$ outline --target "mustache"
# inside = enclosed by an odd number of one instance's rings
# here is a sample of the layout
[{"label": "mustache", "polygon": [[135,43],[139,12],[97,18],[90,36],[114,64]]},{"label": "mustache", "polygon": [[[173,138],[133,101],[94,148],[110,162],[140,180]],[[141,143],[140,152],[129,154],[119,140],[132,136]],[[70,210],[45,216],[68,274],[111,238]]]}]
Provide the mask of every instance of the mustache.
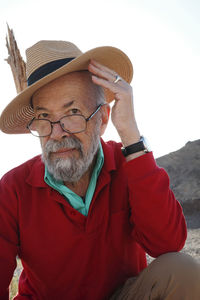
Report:
[{"label": "mustache", "polygon": [[74,137],[66,137],[61,140],[62,141],[49,140],[44,147],[44,151],[48,156],[51,152],[55,152],[61,149],[66,148],[74,148],[78,150],[81,154],[83,153],[83,149],[82,144],[79,140],[78,138]]}]

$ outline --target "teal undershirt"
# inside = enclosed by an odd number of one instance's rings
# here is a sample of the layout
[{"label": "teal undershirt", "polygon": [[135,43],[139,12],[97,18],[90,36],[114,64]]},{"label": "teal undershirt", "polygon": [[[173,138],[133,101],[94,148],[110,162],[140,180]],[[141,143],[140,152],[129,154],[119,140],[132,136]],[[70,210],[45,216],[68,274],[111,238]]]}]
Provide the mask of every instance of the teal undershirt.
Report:
[{"label": "teal undershirt", "polygon": [[97,180],[103,165],[104,161],[104,156],[102,147],[100,142],[99,149],[97,155],[97,159],[91,178],[86,194],[84,202],[82,198],[67,187],[66,187],[62,181],[56,181],[53,176],[49,173],[47,168],[45,165],[45,172],[44,179],[45,181],[48,185],[56,190],[68,200],[71,206],[77,210],[82,214],[87,217],[92,197],[93,197],[96,186]]}]

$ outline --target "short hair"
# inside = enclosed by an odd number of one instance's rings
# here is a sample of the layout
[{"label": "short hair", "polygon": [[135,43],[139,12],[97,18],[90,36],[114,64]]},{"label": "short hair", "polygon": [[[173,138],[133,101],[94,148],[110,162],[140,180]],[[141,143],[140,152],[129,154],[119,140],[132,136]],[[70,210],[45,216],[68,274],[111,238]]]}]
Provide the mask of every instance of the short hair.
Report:
[{"label": "short hair", "polygon": [[105,102],[105,95],[104,90],[101,86],[95,85],[96,93],[96,104],[97,106],[101,104],[104,104]]}]

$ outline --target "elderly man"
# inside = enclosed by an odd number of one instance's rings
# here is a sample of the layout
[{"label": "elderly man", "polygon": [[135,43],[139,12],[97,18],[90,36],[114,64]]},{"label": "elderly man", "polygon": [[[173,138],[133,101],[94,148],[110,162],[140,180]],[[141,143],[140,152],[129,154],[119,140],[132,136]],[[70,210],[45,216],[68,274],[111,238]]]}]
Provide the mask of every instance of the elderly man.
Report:
[{"label": "elderly man", "polygon": [[[132,90],[130,83],[132,76],[132,65],[127,56],[118,49],[110,47],[101,47],[82,53],[73,43],[58,41],[41,41],[27,50],[27,77],[28,87],[11,102],[2,113],[0,120],[0,129],[7,133],[25,133],[30,132],[35,136],[39,137],[42,149],[42,156],[37,156],[6,174],[1,180],[0,197],[0,300],[8,299],[8,289],[16,264],[16,255],[21,258],[23,269],[19,282],[19,291],[15,299],[58,300],[148,299],[195,300],[200,299],[200,268],[189,256],[172,252],[177,252],[183,247],[186,237],[186,227],[182,210],[169,187],[169,179],[165,171],[157,166],[153,157],[138,129],[134,113]],[[121,139],[121,144],[111,141],[106,143],[100,138],[106,129],[110,111],[109,102],[115,99],[111,117]],[[157,258],[147,268],[146,253]]]}]

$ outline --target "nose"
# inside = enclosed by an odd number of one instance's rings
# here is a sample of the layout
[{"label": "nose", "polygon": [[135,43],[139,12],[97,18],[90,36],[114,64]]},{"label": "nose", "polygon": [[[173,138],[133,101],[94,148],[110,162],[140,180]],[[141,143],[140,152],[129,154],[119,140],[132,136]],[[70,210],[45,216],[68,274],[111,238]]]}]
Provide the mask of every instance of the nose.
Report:
[{"label": "nose", "polygon": [[52,125],[52,132],[50,136],[50,138],[54,139],[55,140],[60,140],[62,138],[68,136],[66,137],[70,136],[70,133],[65,132],[62,128],[60,124],[61,123],[55,123],[53,124]]}]

